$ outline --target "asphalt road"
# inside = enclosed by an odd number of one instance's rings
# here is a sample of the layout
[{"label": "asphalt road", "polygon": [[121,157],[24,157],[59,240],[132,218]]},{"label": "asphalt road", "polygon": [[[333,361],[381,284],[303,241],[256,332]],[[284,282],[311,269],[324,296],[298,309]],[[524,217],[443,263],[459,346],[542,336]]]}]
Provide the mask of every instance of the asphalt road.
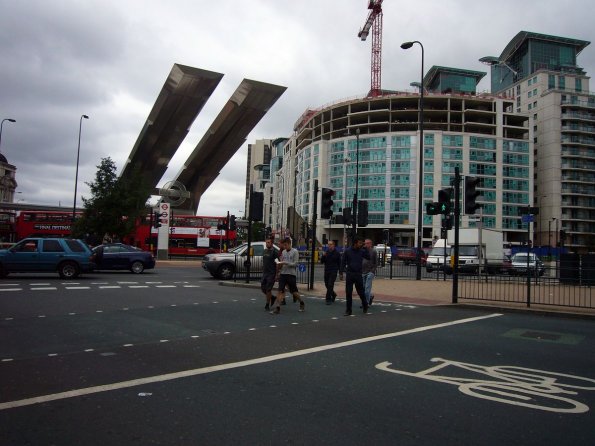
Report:
[{"label": "asphalt road", "polygon": [[255,289],[221,287],[201,270],[181,267],[162,267],[137,276],[126,273],[92,274],[69,283],[52,276],[11,276],[0,283],[0,445],[208,445],[239,444],[412,445],[593,444],[595,419],[595,325],[592,320],[478,310],[450,306],[434,307],[394,304],[374,305],[369,316],[356,311],[352,317],[343,317],[343,302],[327,307],[321,299],[306,296],[306,312],[300,313],[291,301],[277,317],[264,311],[262,295]]}]

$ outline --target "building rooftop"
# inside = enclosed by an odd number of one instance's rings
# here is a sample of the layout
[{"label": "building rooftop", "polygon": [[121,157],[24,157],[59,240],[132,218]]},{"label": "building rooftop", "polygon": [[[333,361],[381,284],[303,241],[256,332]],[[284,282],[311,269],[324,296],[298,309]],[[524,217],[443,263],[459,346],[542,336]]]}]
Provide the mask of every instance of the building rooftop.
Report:
[{"label": "building rooftop", "polygon": [[506,62],[516,51],[519,48],[528,40],[540,40],[553,43],[557,43],[576,47],[576,56],[591,42],[582,40],[536,33],[525,31],[520,31],[509,43],[502,52],[499,59]]}]

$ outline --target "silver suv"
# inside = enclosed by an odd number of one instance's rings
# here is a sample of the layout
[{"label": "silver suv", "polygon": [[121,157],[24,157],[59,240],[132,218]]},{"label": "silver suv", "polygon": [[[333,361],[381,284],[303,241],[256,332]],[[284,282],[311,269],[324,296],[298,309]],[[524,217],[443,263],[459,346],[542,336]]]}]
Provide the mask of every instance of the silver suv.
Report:
[{"label": "silver suv", "polygon": [[0,250],[0,277],[4,277],[10,272],[57,272],[62,279],[72,279],[77,277],[80,273],[93,271],[94,265],[91,260],[91,252],[89,248],[83,241],[76,239],[52,238],[26,238],[7,249]]},{"label": "silver suv", "polygon": [[[246,262],[248,259],[248,244],[243,244],[238,247],[228,252],[208,254],[204,256],[202,265],[204,269],[210,273],[213,277],[225,280],[232,279],[235,271],[244,271],[246,267]],[[251,247],[252,254],[250,260],[251,273],[262,273],[263,253],[266,245],[265,242],[252,242]],[[280,248],[273,246],[278,254]]]}]

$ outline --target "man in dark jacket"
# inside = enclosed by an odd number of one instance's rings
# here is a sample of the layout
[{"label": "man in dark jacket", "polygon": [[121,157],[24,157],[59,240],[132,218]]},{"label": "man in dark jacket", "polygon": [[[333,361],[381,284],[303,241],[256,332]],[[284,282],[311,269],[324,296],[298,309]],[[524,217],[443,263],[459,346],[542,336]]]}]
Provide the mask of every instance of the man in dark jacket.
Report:
[{"label": "man in dark jacket", "polygon": [[368,308],[368,303],[365,296],[362,273],[363,259],[370,259],[369,251],[362,248],[363,242],[361,238],[356,236],[351,247],[350,247],[343,253],[343,257],[341,265],[341,272],[344,272],[346,277],[346,309],[345,316],[350,316],[352,313],[352,294],[354,285],[362,303],[363,312],[367,314]]},{"label": "man in dark jacket", "polygon": [[336,249],[334,241],[330,240],[328,243],[328,248],[321,258],[321,262],[325,265],[324,270],[324,279],[326,290],[326,304],[329,305],[335,301],[337,295],[334,291],[334,284],[341,266],[341,256]]}]

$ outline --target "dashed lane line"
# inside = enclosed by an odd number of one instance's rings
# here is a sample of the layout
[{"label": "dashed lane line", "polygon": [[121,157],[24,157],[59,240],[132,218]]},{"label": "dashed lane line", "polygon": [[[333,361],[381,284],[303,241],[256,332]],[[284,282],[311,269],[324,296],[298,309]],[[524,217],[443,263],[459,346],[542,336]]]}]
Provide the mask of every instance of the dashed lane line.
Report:
[{"label": "dashed lane line", "polygon": [[0,292],[13,291],[21,291],[24,289],[20,288],[0,288]]},{"label": "dashed lane line", "polygon": [[121,289],[121,286],[119,285],[109,285],[105,286],[99,286],[99,289]]},{"label": "dashed lane line", "polygon": [[32,291],[55,291],[59,288],[55,287],[52,287],[51,286],[47,287],[36,287],[29,289]]},{"label": "dashed lane line", "polygon": [[91,387],[75,389],[68,391],[0,403],[0,410],[4,410],[71,398],[151,384],[213,373],[283,360],[372,342],[438,329],[490,319],[496,317],[503,316],[499,312],[487,315],[462,319],[385,334],[356,339],[299,350],[235,362],[222,364],[136,379]]},{"label": "dashed lane line", "polygon": [[66,286],[65,289],[70,290],[82,290],[91,289],[91,287],[87,286]]}]

